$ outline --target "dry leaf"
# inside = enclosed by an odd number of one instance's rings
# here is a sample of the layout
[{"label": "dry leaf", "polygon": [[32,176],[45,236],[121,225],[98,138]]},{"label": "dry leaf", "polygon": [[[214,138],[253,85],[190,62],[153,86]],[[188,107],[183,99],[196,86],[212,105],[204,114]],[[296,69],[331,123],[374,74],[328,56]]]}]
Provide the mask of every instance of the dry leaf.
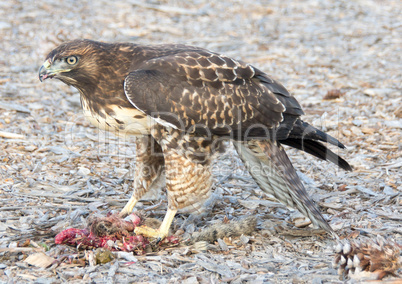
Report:
[{"label": "dry leaf", "polygon": [[334,100],[339,98],[345,95],[345,93],[340,91],[341,90],[335,89],[331,89],[333,90],[329,90],[325,96],[324,95],[323,100]]},{"label": "dry leaf", "polygon": [[45,253],[39,252],[41,253],[37,253],[30,255],[23,261],[29,264],[37,267],[46,268],[50,266],[55,260],[55,259],[49,256],[48,257]]}]

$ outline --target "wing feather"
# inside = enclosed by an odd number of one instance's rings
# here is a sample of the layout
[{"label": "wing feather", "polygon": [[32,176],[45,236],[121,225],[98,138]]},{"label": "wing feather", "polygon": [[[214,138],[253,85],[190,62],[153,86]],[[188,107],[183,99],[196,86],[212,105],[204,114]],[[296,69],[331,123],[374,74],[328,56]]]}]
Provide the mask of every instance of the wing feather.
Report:
[{"label": "wing feather", "polygon": [[[289,108],[291,114],[297,116],[303,113],[299,104],[286,90],[283,86],[252,66],[225,56],[219,55],[202,49],[196,50],[192,49],[165,56],[153,58],[144,62],[141,66],[129,73],[125,80],[125,92],[127,97],[134,106],[149,115],[158,119],[162,119],[178,128],[187,131],[191,129],[195,132],[208,128],[212,134],[221,135],[234,135],[242,140],[246,134],[252,137],[263,135],[266,137],[267,129],[271,136],[284,120],[283,115]],[[289,134],[282,132],[283,140]],[[287,120],[286,123],[294,123],[294,120]],[[260,128],[252,126],[260,124]],[[253,127],[251,131],[246,129]],[[290,125],[287,129],[291,129]]]}]

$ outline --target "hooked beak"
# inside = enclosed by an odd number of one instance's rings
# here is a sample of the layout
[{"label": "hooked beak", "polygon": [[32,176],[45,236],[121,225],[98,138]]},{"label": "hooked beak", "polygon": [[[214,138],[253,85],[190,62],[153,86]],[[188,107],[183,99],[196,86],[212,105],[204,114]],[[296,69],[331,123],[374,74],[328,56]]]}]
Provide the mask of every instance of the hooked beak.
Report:
[{"label": "hooked beak", "polygon": [[46,60],[42,66],[40,67],[39,72],[39,79],[42,83],[45,79],[54,77],[56,75],[51,68],[51,64],[50,60]]}]

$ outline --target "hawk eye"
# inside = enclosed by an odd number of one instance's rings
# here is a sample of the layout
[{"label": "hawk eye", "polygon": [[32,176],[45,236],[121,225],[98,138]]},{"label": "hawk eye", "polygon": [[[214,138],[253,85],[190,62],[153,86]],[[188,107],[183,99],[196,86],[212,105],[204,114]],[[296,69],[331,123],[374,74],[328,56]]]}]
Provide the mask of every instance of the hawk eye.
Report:
[{"label": "hawk eye", "polygon": [[67,57],[66,62],[71,65],[73,65],[77,63],[78,59],[76,56],[69,56],[71,57]]}]

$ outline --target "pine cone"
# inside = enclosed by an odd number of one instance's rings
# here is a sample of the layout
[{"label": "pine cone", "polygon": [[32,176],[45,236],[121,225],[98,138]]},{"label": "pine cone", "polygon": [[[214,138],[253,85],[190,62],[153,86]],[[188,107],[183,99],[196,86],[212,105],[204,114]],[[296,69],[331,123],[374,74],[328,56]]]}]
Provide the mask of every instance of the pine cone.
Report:
[{"label": "pine cone", "polygon": [[396,271],[402,266],[400,255],[402,246],[391,240],[386,240],[381,237],[377,237],[377,239],[363,242],[344,240],[336,245],[335,252],[334,267],[339,266],[338,271],[339,275],[345,278],[350,277],[354,279],[376,280],[380,280],[389,275],[395,275]]}]

